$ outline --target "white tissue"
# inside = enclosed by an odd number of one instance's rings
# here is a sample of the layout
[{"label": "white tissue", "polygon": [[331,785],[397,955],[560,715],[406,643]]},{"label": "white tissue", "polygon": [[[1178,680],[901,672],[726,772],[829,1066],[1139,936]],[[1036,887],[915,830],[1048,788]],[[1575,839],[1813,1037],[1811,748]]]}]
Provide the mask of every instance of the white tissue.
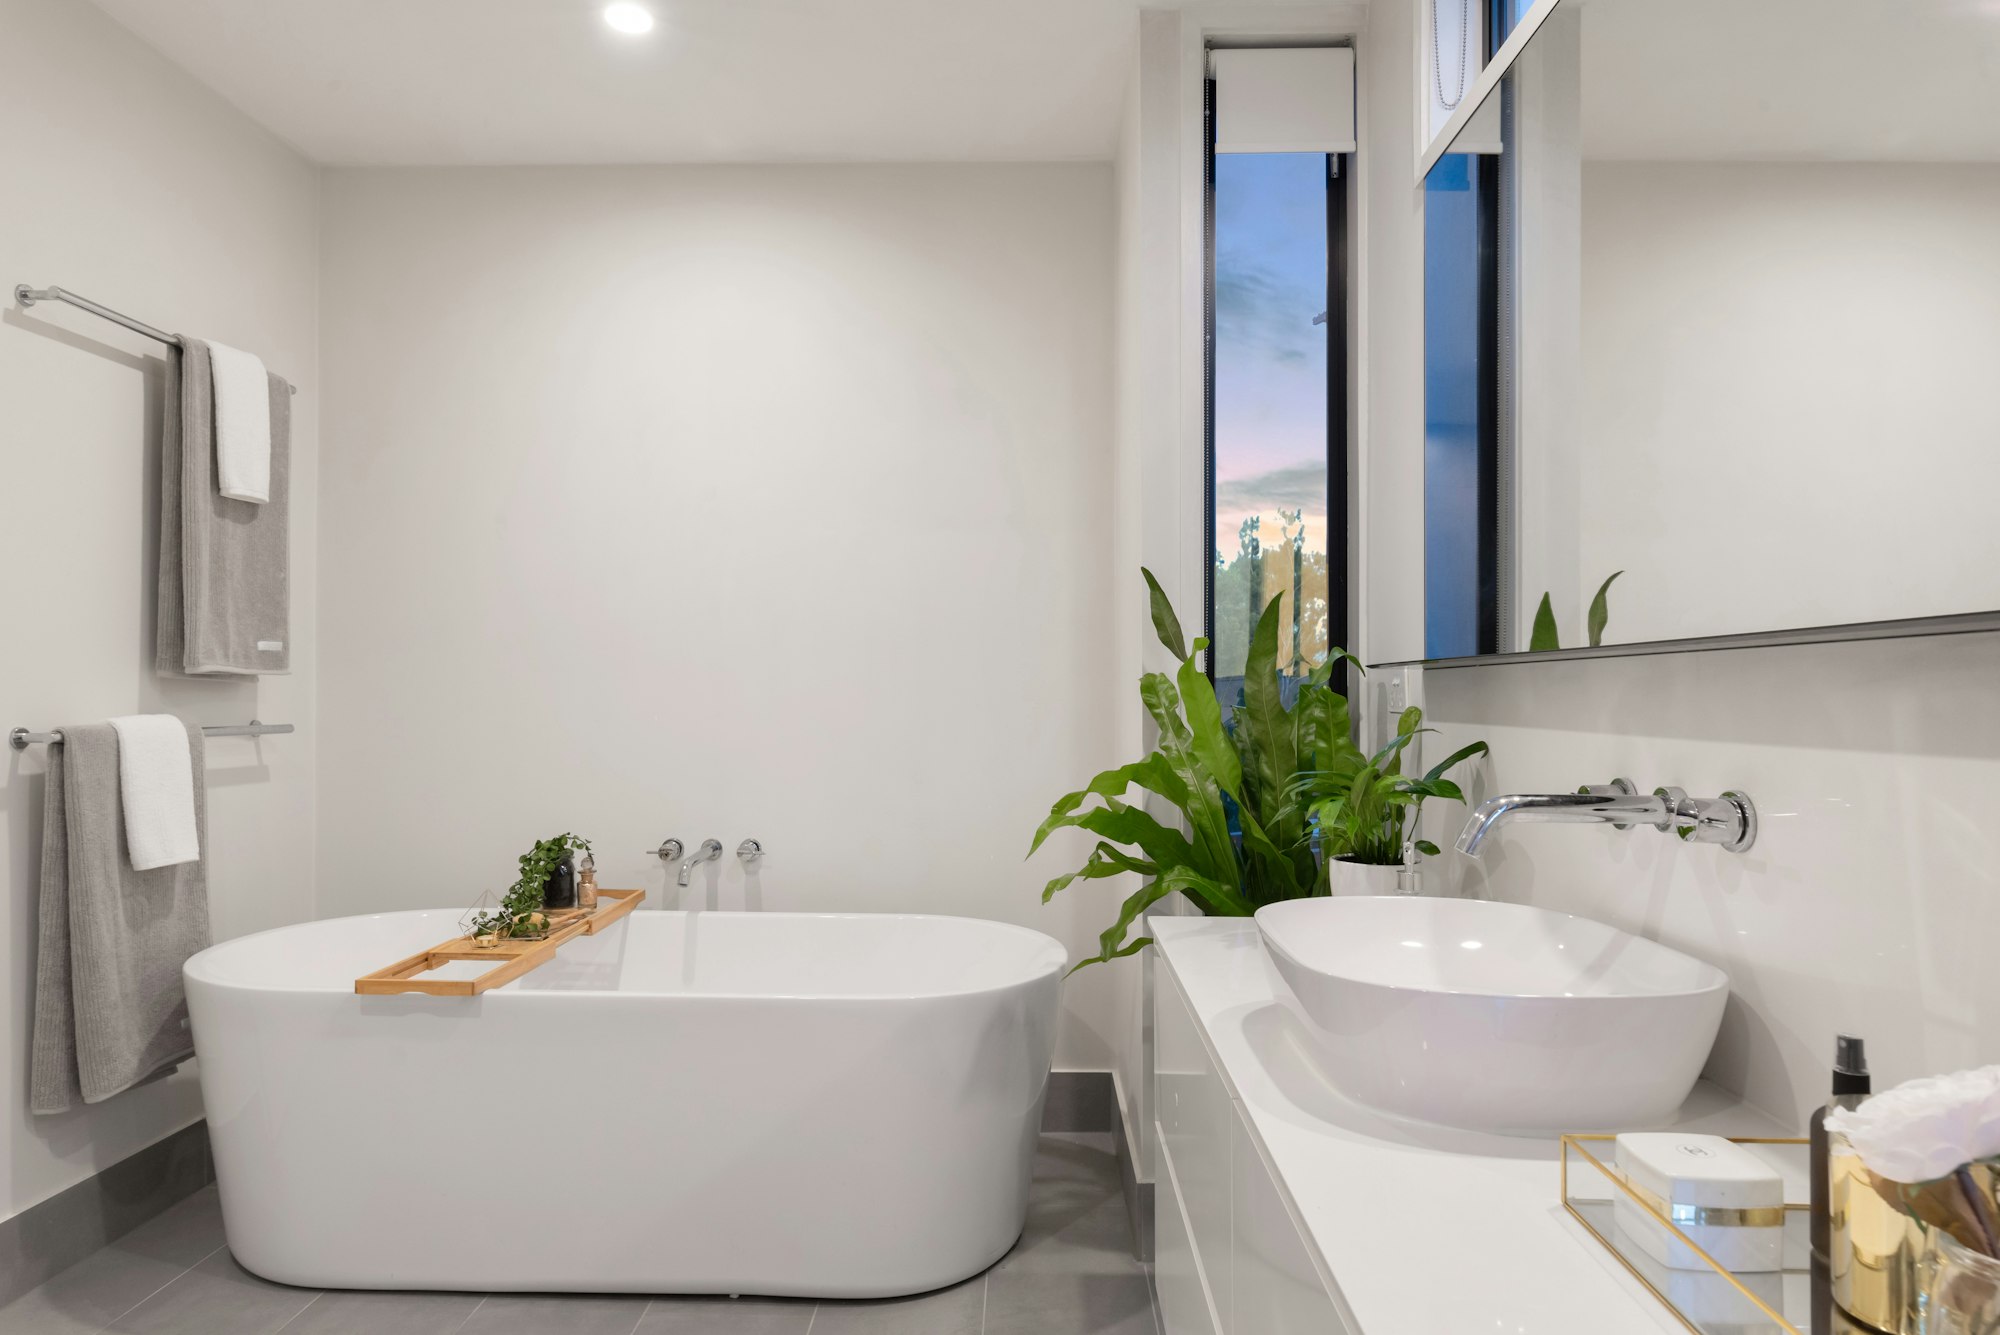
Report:
[{"label": "white tissue", "polygon": [[1914,1080],[1869,1099],[1853,1110],[1837,1110],[1826,1118],[1827,1131],[1845,1136],[1868,1168],[1878,1176],[1909,1185],[1937,1180],[1972,1162],[2000,1156],[2000,1065]]}]

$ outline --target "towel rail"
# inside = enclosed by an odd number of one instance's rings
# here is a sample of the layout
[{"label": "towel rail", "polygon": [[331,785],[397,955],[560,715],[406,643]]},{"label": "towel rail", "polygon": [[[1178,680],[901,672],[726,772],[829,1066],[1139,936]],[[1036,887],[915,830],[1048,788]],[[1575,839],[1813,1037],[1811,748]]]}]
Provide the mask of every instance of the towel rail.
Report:
[{"label": "towel rail", "polygon": [[[201,730],[206,737],[239,736],[256,736],[290,734],[295,731],[295,724],[267,724],[254,719],[246,724],[204,726]],[[42,744],[59,744],[64,740],[61,731],[35,732],[23,727],[16,727],[9,734],[10,745],[16,750],[25,750],[28,746]]]},{"label": "towel rail", "polygon": [[[57,286],[37,290],[26,284],[18,284],[13,292],[20,307],[29,308],[41,301],[58,301],[72,305],[147,337],[174,347],[183,346],[181,338]],[[298,393],[296,385],[288,385],[292,394]]]}]

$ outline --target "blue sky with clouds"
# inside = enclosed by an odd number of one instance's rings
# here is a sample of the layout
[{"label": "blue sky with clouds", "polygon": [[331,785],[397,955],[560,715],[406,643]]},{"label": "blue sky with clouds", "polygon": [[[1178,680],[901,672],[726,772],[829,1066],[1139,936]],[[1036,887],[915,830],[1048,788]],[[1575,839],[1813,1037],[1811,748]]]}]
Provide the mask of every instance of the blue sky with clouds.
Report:
[{"label": "blue sky with clouds", "polygon": [[1238,524],[1248,515],[1302,507],[1306,511],[1309,546],[1325,549],[1327,393],[1325,377],[1326,327],[1311,322],[1326,306],[1326,158],[1316,154],[1221,154],[1216,158],[1215,407],[1218,548],[1226,558],[1236,552]]}]

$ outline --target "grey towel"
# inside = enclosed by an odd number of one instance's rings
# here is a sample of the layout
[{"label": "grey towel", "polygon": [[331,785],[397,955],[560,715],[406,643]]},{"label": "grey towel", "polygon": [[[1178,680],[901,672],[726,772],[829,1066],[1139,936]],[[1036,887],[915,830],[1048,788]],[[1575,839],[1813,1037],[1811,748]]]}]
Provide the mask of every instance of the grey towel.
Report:
[{"label": "grey towel", "polygon": [[[127,855],[120,795],[118,738],[108,723],[63,728],[64,742],[48,748],[42,856],[30,1106],[34,1113],[54,1113],[101,1100],[167,1072],[194,1055],[182,977],[183,962],[209,942],[205,869],[201,861],[135,872]],[[189,727],[197,828],[203,849],[207,847],[202,732]]]},{"label": "grey towel", "polygon": [[223,498],[216,486],[212,373],[208,346],[185,336],[179,353],[169,352],[162,430],[159,585],[155,670],[164,675],[211,676],[282,674],[289,673],[289,433],[291,402],[289,384],[274,374],[270,376],[271,452],[269,502],[260,504]]}]

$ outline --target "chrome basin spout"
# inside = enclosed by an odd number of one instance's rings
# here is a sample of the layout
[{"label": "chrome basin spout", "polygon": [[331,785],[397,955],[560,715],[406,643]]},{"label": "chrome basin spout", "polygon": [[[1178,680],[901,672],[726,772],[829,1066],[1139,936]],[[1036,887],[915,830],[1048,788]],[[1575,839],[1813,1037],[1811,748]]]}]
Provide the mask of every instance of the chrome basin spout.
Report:
[{"label": "chrome basin spout", "polygon": [[1664,795],[1638,795],[1628,780],[1616,779],[1607,785],[1592,785],[1568,794],[1515,794],[1495,796],[1479,804],[1456,840],[1457,850],[1477,858],[1486,837],[1500,825],[1513,822],[1608,823],[1625,830],[1638,823],[1666,828],[1672,814],[1668,800]]}]

